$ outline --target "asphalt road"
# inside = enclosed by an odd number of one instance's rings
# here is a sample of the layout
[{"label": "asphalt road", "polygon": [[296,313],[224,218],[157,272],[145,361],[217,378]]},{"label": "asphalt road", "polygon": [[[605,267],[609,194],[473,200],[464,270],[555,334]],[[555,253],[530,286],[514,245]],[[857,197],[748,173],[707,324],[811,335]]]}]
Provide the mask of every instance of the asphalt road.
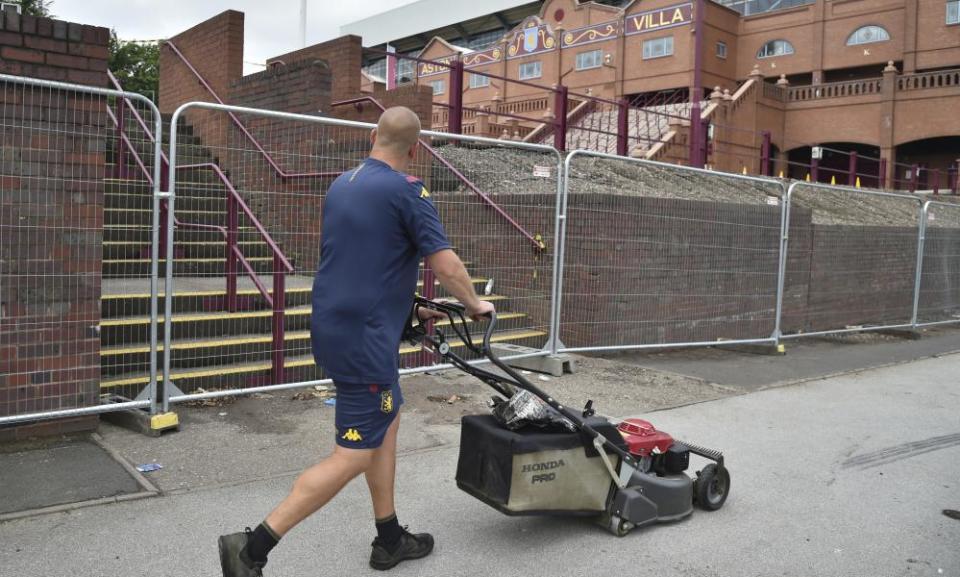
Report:
[{"label": "asphalt road", "polygon": [[[505,517],[456,489],[453,479],[457,448],[449,443],[406,451],[399,460],[398,500],[401,523],[436,534],[438,546],[432,557],[398,566],[393,575],[466,576],[478,575],[845,576],[960,575],[960,522],[942,514],[943,509],[960,509],[960,355],[951,355],[695,404],[648,414],[659,427],[689,441],[725,450],[733,487],[726,507],[715,513],[697,512],[688,520],[637,531],[621,539],[588,523],[577,520]],[[216,535],[258,522],[289,487],[293,477],[283,474],[239,483],[224,482],[157,498],[14,521],[0,525],[0,565],[5,576],[217,576]],[[273,555],[265,575],[299,576],[376,574],[366,566],[373,526],[365,485],[356,481],[329,506],[288,536]]]}]

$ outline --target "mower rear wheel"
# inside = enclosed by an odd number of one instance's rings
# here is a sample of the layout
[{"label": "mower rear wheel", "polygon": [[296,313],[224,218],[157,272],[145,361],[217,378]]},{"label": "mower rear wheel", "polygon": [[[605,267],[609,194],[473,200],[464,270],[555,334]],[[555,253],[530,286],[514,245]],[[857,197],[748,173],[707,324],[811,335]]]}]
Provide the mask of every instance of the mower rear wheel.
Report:
[{"label": "mower rear wheel", "polygon": [[730,487],[730,478],[728,470],[715,464],[709,464],[697,473],[697,478],[694,484],[694,501],[700,508],[710,511],[714,511],[720,509],[726,501]]}]

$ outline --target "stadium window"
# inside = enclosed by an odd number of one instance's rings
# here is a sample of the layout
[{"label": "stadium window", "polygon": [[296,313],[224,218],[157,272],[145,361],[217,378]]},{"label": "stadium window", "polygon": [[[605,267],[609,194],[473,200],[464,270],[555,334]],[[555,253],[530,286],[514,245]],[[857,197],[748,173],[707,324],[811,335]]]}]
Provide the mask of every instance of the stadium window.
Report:
[{"label": "stadium window", "polygon": [[645,41],[643,43],[643,59],[653,59],[673,55],[674,49],[673,36],[668,36]]},{"label": "stadium window", "polygon": [[469,87],[473,89],[486,87],[490,85],[490,79],[488,76],[476,74],[470,74]]},{"label": "stadium window", "polygon": [[883,27],[872,25],[864,26],[854,31],[848,38],[846,42],[847,46],[852,46],[887,41],[891,40],[889,34]]},{"label": "stadium window", "polygon": [[597,50],[577,53],[576,58],[576,70],[581,71],[590,69],[599,68],[602,64],[602,50]]},{"label": "stadium window", "polygon": [[540,61],[533,61],[520,64],[519,69],[519,76],[520,80],[525,80],[539,78],[542,76],[542,66]]},{"label": "stadium window", "polygon": [[794,54],[794,48],[792,44],[785,40],[774,40],[768,42],[761,47],[757,54],[757,58],[767,58]]},{"label": "stadium window", "polygon": [[716,45],[716,55],[718,58],[725,59],[727,58],[727,47],[726,42],[718,41]]},{"label": "stadium window", "polygon": [[948,0],[946,7],[946,24],[950,25],[955,24],[960,24],[960,0]]},{"label": "stadium window", "polygon": [[440,95],[444,94],[445,90],[445,80],[435,80],[430,82],[431,87],[432,86],[434,95]]}]

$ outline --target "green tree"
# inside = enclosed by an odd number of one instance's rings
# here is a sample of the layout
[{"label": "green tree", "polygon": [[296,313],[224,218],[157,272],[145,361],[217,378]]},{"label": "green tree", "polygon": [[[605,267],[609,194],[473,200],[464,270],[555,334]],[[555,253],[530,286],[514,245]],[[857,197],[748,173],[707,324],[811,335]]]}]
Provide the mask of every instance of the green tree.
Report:
[{"label": "green tree", "polygon": [[157,95],[159,83],[159,57],[160,51],[158,42],[123,41],[118,38],[115,31],[112,30],[109,45],[110,56],[109,61],[109,68],[116,77],[125,91],[136,92],[155,100]]},{"label": "green tree", "polygon": [[53,0],[12,0],[12,3],[21,5],[21,13],[27,15],[46,17],[52,17],[50,10]]}]

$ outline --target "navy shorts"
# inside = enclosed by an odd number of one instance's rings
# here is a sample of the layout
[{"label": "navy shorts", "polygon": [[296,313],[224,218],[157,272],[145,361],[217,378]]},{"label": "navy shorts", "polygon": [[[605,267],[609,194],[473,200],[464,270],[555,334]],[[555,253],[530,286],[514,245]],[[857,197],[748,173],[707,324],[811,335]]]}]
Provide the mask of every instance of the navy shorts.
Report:
[{"label": "navy shorts", "polygon": [[337,394],[335,408],[336,443],[342,447],[354,449],[377,449],[382,443],[387,430],[397,415],[403,400],[399,384],[387,385],[365,385],[335,382]]}]

